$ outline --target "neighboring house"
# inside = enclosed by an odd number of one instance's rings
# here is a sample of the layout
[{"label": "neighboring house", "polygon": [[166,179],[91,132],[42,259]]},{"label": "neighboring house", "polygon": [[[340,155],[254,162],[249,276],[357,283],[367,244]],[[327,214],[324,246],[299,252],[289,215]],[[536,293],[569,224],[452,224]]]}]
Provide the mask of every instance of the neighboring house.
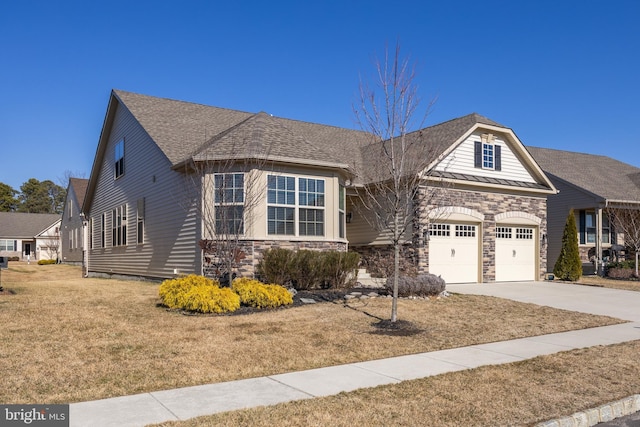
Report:
[{"label": "neighboring house", "polygon": [[17,257],[24,261],[31,260],[37,260],[58,259],[60,242],[59,237],[60,215],[53,214],[20,213],[14,212],[0,212],[0,256]]},{"label": "neighboring house", "polygon": [[[368,183],[361,180],[371,152],[370,135],[363,132],[275,117],[262,112],[254,114],[113,90],[109,102],[82,210],[89,222],[88,274],[93,275],[130,275],[157,278],[172,277],[176,274],[208,272],[209,257],[204,257],[198,243],[210,238],[216,227],[231,224],[242,244],[241,273],[251,275],[264,250],[273,247],[354,250],[365,254],[375,248],[386,250],[389,242],[352,211],[357,200],[352,193]],[[546,196],[557,191],[512,131],[476,113],[422,130],[415,134],[439,150],[437,158],[429,167],[431,180],[424,184],[447,187],[436,204],[421,207],[430,214],[417,219],[405,243],[416,246],[414,257],[421,270],[440,274],[449,282],[489,282],[497,280],[538,280],[545,271]],[[203,214],[212,207],[216,220],[213,227],[208,227]],[[206,164],[217,164],[217,169],[199,167]],[[248,210],[250,196],[257,194]]]},{"label": "neighboring house", "polygon": [[82,207],[88,184],[88,179],[74,178],[70,178],[66,194],[66,198],[63,211],[60,229],[60,242],[61,262],[76,265],[83,265],[84,236]]},{"label": "neighboring house", "polygon": [[636,208],[640,208],[640,168],[619,161],[605,156],[534,147],[526,147],[560,192],[556,195],[551,195],[548,199],[548,270],[552,271],[560,252],[563,232],[568,214],[573,208],[578,230],[579,248],[585,272],[592,271],[592,263],[603,260],[603,253],[607,253],[612,244],[624,244],[622,237],[614,229],[608,217],[608,210]]}]

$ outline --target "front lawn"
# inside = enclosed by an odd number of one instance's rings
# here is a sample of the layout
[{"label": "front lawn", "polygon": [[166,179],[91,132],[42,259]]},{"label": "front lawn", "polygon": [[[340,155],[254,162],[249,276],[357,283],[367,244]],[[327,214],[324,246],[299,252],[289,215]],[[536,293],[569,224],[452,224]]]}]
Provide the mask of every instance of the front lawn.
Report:
[{"label": "front lawn", "polygon": [[373,325],[390,314],[391,299],[373,299],[348,303],[322,303],[243,315],[217,316],[188,316],[159,307],[158,285],[147,282],[81,278],[80,268],[64,265],[10,264],[9,270],[2,271],[2,286],[15,291],[15,295],[0,295],[0,372],[3,386],[0,390],[0,403],[57,403],[81,401],[287,372],[406,354],[416,353],[617,323],[616,319],[564,311],[489,297],[457,295],[437,300],[400,300],[399,318],[416,324],[419,334],[396,336],[383,333]]}]

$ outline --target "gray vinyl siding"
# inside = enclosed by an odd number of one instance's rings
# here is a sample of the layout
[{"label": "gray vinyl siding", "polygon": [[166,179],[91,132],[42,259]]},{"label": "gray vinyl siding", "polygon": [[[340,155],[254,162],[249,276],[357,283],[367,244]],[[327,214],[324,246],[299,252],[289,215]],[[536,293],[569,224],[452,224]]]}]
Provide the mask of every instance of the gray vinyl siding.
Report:
[{"label": "gray vinyl siding", "polygon": [[[89,214],[93,218],[92,247],[89,258],[89,273],[101,273],[165,278],[174,276],[174,269],[181,273],[201,273],[201,255],[197,244],[200,234],[200,225],[197,220],[197,208],[185,198],[187,182],[185,175],[171,169],[170,162],[126,108],[118,104],[102,160],[92,205]],[[127,204],[127,246],[112,247],[112,209]],[[124,175],[114,180],[114,145],[124,138]],[[144,199],[144,243],[137,245],[137,207],[139,199]],[[105,235],[105,248],[101,244],[101,215],[106,212]]]},{"label": "gray vinyl siding", "polygon": [[[375,229],[372,225],[376,223],[373,219],[373,212],[368,211],[365,207],[363,207],[357,197],[347,197],[347,211],[352,213],[352,222],[346,225],[346,235],[350,245],[358,246],[359,245],[388,245],[392,243],[392,233],[389,229],[380,231]],[[406,242],[410,241],[413,233],[413,226],[410,224],[403,236],[402,241]],[[366,217],[372,218],[368,221]]]},{"label": "gray vinyl siding", "polygon": [[[69,186],[60,229],[60,255],[63,263],[76,264],[81,264],[83,256],[83,233],[81,213],[81,207],[76,194],[72,186]],[[74,247],[70,249],[70,234],[74,241]],[[68,203],[72,202],[72,207],[69,213]]]},{"label": "gray vinyl siding", "polygon": [[566,221],[570,210],[592,209],[598,204],[594,197],[562,181],[550,176],[553,184],[559,190],[558,194],[548,196],[547,203],[547,240],[548,244],[547,253],[547,271],[551,272],[560,253],[562,244],[562,238]]}]

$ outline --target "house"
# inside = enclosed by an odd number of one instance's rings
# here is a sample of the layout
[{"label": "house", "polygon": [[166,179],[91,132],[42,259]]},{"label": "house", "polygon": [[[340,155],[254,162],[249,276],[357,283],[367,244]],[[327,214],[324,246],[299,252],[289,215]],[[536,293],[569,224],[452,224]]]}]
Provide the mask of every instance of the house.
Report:
[{"label": "house", "polygon": [[74,178],[70,178],[66,194],[66,198],[60,226],[60,237],[61,241],[60,246],[61,258],[61,262],[76,265],[82,265],[83,261],[84,239],[84,231],[83,227],[84,223],[82,213],[82,206],[88,184],[88,179]]},{"label": "house", "polygon": [[[432,147],[433,162],[429,165],[425,185],[442,189],[436,196],[423,198],[417,212],[426,212],[406,237],[420,270],[440,275],[450,283],[539,280],[546,270],[546,246],[543,238],[546,234],[546,198],[556,190],[512,130],[478,114],[472,114],[423,129],[416,133]],[[390,243],[383,233],[378,233],[366,226],[368,222],[355,215],[347,232],[350,248],[364,254]],[[377,152],[366,146],[361,150],[366,164],[374,165]]]},{"label": "house", "polygon": [[[354,193],[367,184],[364,171],[370,166],[371,136],[364,132],[276,117],[263,112],[249,113],[115,90],[111,93],[82,210],[89,223],[87,268],[90,275],[120,275],[165,278],[184,273],[214,273],[222,243],[215,240],[218,234],[232,235],[239,247],[237,260],[241,274],[253,274],[261,253],[271,247],[354,250],[366,255],[372,248],[386,250],[389,243],[384,234],[377,232],[351,210],[358,203]],[[438,149],[425,184],[447,187],[437,202],[431,201],[421,206],[426,215],[417,219],[405,243],[416,248],[413,255],[421,270],[440,274],[449,282],[489,282],[497,280],[537,280],[545,272],[546,197],[557,191],[512,130],[475,113],[419,131],[413,137],[424,139]]]},{"label": "house", "polygon": [[585,272],[593,272],[595,260],[602,261],[613,244],[624,244],[624,238],[614,228],[608,214],[618,209],[640,209],[640,168],[633,166],[606,156],[535,147],[526,147],[559,191],[558,195],[550,195],[547,202],[548,212],[548,270],[552,271],[560,252],[563,232],[568,213],[573,209],[578,229],[579,249]]},{"label": "house", "polygon": [[17,257],[23,261],[58,259],[60,215],[54,214],[20,213],[16,212],[0,212],[0,256]]}]

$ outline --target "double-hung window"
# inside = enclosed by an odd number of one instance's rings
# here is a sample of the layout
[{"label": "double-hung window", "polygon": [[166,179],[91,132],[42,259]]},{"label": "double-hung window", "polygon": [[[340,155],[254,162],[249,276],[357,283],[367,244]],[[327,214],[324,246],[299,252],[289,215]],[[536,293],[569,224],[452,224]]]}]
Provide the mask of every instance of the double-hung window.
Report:
[{"label": "double-hung window", "polygon": [[268,234],[275,235],[295,235],[295,208],[296,204],[295,195],[295,178],[290,176],[281,176],[269,175],[267,187],[267,200]]},{"label": "double-hung window", "polygon": [[137,200],[137,217],[136,226],[137,244],[144,244],[144,218],[145,214],[144,212],[145,204],[145,200],[146,199],[142,198]]},{"label": "double-hung window", "polygon": [[16,251],[17,243],[15,240],[7,240],[4,239],[0,240],[0,250],[5,251]]},{"label": "double-hung window", "polygon": [[299,190],[299,235],[304,236],[324,236],[324,213],[325,197],[324,180],[305,178],[298,178]]},{"label": "double-hung window", "polygon": [[214,189],[215,233],[221,235],[238,235],[244,233],[244,175],[243,173],[225,173],[214,175]]},{"label": "double-hung window", "polygon": [[268,175],[267,188],[267,232],[271,235],[324,236],[325,216],[325,183],[323,179],[304,178],[300,177]]},{"label": "double-hung window", "polygon": [[124,174],[124,140],[120,140],[115,146],[115,161],[114,165],[115,173],[115,178],[118,178]]},{"label": "double-hung window", "polygon": [[339,214],[338,213],[339,221],[339,237],[344,239],[345,235],[345,218],[346,220],[345,211],[345,187],[342,185],[340,185],[339,190],[339,206],[338,210]]},{"label": "double-hung window", "polygon": [[126,204],[113,209],[112,214],[112,246],[125,246],[127,243],[127,208]]},{"label": "double-hung window", "polygon": [[474,166],[478,168],[490,170],[500,171],[502,162],[501,160],[502,154],[501,145],[493,142],[488,142],[484,141],[475,141],[474,146]]}]

